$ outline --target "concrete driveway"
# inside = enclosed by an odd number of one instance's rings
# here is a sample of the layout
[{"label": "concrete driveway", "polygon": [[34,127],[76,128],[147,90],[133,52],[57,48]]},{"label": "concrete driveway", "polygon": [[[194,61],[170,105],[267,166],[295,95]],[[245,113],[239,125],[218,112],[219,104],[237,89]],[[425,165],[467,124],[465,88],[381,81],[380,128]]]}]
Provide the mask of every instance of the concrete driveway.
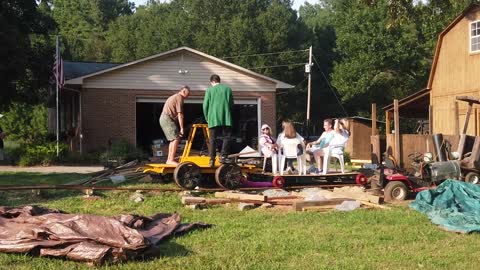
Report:
[{"label": "concrete driveway", "polygon": [[102,166],[37,166],[29,167],[9,166],[5,166],[1,165],[0,168],[0,172],[27,172],[50,173],[90,173],[100,171],[105,168]]}]

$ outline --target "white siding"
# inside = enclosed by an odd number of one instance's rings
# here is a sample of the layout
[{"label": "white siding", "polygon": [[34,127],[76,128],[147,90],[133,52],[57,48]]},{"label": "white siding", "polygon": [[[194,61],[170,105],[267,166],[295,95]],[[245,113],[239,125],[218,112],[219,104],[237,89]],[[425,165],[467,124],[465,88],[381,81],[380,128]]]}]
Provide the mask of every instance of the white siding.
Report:
[{"label": "white siding", "polygon": [[[212,74],[218,74],[221,78],[222,82],[231,86],[233,91],[274,92],[276,87],[276,83],[248,75],[219,64],[212,62],[207,59],[193,55],[187,52],[182,52],[177,55],[173,55],[167,58],[157,59],[140,63],[92,77],[84,80],[83,88],[133,89],[145,89],[150,90],[167,89],[176,90],[182,85],[186,84],[190,86],[192,90],[204,90],[210,86],[209,79]],[[182,74],[178,71],[189,71]]]}]

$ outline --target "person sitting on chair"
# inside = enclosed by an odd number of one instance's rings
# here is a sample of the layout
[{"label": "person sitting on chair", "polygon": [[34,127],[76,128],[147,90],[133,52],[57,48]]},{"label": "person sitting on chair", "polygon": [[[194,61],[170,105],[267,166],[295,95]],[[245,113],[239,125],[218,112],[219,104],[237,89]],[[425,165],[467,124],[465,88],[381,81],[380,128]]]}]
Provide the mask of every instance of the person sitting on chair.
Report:
[{"label": "person sitting on chair", "polygon": [[[295,138],[299,139],[300,143],[304,141],[304,138],[296,132],[295,128],[292,122],[286,120],[282,122],[282,124],[283,132],[278,135],[277,141],[277,145],[281,148],[282,140],[286,138],[292,139]],[[287,159],[287,172],[292,174],[294,170],[293,161],[292,159]],[[281,171],[285,168],[280,168]]]},{"label": "person sitting on chair", "polygon": [[334,136],[334,130],[332,129],[333,125],[333,119],[328,118],[323,121],[323,125],[324,131],[319,138],[315,141],[307,144],[306,150],[308,154],[309,153],[313,154],[315,163],[317,163],[317,168],[313,165],[308,169],[307,173],[320,173],[321,171],[322,158],[325,154],[328,149],[327,147]]},{"label": "person sitting on chair", "polygon": [[271,158],[272,160],[272,173],[277,173],[277,165],[276,167],[277,161],[277,147],[276,140],[271,134],[271,129],[269,125],[267,124],[263,124],[261,128],[261,134],[259,138],[259,144],[261,147],[261,151],[264,157]]},{"label": "person sitting on chair", "polygon": [[345,144],[350,136],[350,132],[348,126],[348,120],[346,119],[339,119],[341,120],[336,119],[335,121],[334,128],[334,134],[332,139],[329,144],[330,149],[331,153],[338,154],[342,154],[344,149]]},{"label": "person sitting on chair", "polygon": [[[350,134],[348,127],[348,120],[346,119],[335,119],[334,129],[334,135],[328,146],[327,150],[330,156],[332,154],[338,155],[342,155],[343,154],[345,145],[349,138]],[[326,166],[324,163],[324,169],[323,174],[327,173],[327,169],[328,163]],[[323,152],[325,156],[327,152]]]}]

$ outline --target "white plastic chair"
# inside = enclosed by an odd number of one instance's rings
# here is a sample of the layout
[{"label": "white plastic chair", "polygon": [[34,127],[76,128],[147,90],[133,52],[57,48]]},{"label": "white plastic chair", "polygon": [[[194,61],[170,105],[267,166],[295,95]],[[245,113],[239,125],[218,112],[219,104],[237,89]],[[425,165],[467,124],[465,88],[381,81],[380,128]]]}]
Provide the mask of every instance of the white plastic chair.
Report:
[{"label": "white plastic chair", "polygon": [[328,166],[330,162],[330,158],[333,157],[338,159],[339,160],[342,174],[345,173],[345,170],[344,155],[343,155],[346,142],[344,144],[340,145],[331,145],[328,147],[324,157],[323,164],[323,175],[327,174],[328,168]]},{"label": "white plastic chair", "polygon": [[[283,149],[283,153],[280,157],[280,174],[283,175],[284,173],[285,162],[287,158],[297,158],[298,170],[300,175],[306,175],[306,163],[305,146],[301,139],[295,138],[283,138],[281,142],[280,148]],[[298,144],[300,144],[302,148],[302,155],[297,155]]]}]

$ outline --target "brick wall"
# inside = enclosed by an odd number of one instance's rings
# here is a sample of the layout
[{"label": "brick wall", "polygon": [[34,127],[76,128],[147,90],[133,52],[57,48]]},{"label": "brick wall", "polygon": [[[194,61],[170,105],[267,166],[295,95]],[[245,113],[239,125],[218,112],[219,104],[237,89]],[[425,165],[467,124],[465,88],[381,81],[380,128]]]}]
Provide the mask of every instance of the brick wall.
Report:
[{"label": "brick wall", "polygon": [[[137,97],[167,98],[178,91],[157,90],[159,91],[137,90],[105,89],[83,89],[82,94],[82,123],[83,145],[85,151],[104,149],[108,146],[108,139],[127,138],[132,144],[136,144],[136,101]],[[238,92],[234,91],[234,98],[256,98],[261,97],[262,123],[266,123],[271,126],[275,135],[276,114],[275,97],[275,92]],[[192,91],[191,98],[203,98],[205,92],[201,91]]]}]

